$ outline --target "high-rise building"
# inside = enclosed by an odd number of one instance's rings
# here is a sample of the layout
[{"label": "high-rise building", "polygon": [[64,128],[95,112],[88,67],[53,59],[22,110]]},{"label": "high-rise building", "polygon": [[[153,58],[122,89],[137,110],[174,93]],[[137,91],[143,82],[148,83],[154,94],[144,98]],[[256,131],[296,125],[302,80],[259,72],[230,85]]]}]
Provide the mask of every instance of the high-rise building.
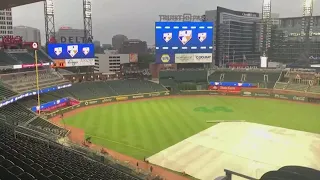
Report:
[{"label": "high-rise building", "polygon": [[215,55],[216,65],[222,65],[228,62],[242,62],[252,60],[259,60],[260,56],[260,37],[260,20],[259,13],[251,12],[246,12],[236,11],[220,7],[217,7],[216,26],[216,53]]},{"label": "high-rise building", "polygon": [[40,44],[41,44],[41,37],[40,30],[36,28],[24,26],[16,26],[13,28],[13,32],[14,36],[21,36],[23,41],[26,42],[36,42]]},{"label": "high-rise building", "polygon": [[124,42],[128,40],[128,38],[124,35],[123,35],[120,34],[116,35],[112,37],[112,43],[113,49],[118,50],[120,49],[123,43]]},{"label": "high-rise building", "polygon": [[296,62],[301,60],[301,56],[305,51],[307,45],[309,49],[308,51],[309,55],[309,61],[305,60],[305,62],[300,62],[306,64],[310,63],[312,64],[313,62],[319,64],[320,60],[320,16],[313,16],[313,28],[312,36],[310,36],[310,40],[308,44],[305,43],[303,39],[304,34],[301,37],[302,21],[302,17],[278,18],[279,23],[273,25],[271,36],[271,45],[269,53],[269,59],[273,61],[291,63]]},{"label": "high-rise building", "polygon": [[206,21],[210,22],[214,22],[215,27],[214,30],[214,46],[213,51],[215,58],[215,65],[221,66],[230,62],[243,62],[249,60],[259,60],[260,52],[259,46],[260,44],[260,38],[259,40],[261,19],[259,16],[259,13],[251,12],[233,11],[235,10],[228,9],[221,7],[217,7],[217,10],[210,10],[205,12]]},{"label": "high-rise building", "polygon": [[90,39],[85,39],[84,32],[84,30],[82,29],[74,29],[70,27],[61,27],[56,33],[56,41],[59,43],[92,43],[92,40]]},{"label": "high-rise building", "polygon": [[9,35],[12,36],[13,34],[13,27],[12,23],[13,25],[12,16],[12,10],[10,9],[3,9],[5,10],[0,10],[0,37]]},{"label": "high-rise building", "polygon": [[146,41],[142,41],[138,39],[131,39],[123,42],[121,47],[119,51],[119,53],[124,54],[129,54],[133,53],[138,54],[144,54],[148,52],[147,44]]},{"label": "high-rise building", "polygon": [[95,47],[101,47],[101,42],[99,41],[94,41],[93,43]]}]

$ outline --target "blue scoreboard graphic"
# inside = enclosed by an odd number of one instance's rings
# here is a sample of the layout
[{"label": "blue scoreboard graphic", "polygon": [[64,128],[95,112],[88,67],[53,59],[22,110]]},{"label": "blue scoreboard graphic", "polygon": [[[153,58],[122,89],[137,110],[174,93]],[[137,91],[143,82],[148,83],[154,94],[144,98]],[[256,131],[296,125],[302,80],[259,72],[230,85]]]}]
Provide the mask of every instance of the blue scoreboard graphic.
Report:
[{"label": "blue scoreboard graphic", "polygon": [[174,54],[195,53],[213,53],[213,38],[214,26],[213,22],[155,22],[155,32],[156,54]]},{"label": "blue scoreboard graphic", "polygon": [[94,44],[48,44],[48,55],[53,59],[80,59],[95,58],[94,48]]}]

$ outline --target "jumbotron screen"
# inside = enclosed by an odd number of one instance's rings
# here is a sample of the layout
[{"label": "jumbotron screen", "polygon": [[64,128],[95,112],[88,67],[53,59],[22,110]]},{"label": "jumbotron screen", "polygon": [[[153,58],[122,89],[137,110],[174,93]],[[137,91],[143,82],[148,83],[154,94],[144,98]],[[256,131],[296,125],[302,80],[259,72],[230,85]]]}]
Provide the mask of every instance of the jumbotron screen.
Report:
[{"label": "jumbotron screen", "polygon": [[213,45],[213,37],[214,27],[213,22],[156,22],[155,25],[156,57],[156,63],[207,63],[212,61]]}]

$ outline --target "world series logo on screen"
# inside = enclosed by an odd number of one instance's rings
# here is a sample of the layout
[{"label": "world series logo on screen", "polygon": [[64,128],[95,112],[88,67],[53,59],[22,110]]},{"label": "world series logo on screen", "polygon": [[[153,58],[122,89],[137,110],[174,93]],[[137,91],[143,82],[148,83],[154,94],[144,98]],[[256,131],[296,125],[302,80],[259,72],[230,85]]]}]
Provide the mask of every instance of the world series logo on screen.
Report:
[{"label": "world series logo on screen", "polygon": [[172,38],[172,33],[164,33],[163,36],[164,41],[169,42]]},{"label": "world series logo on screen", "polygon": [[181,30],[183,31],[179,31],[179,39],[183,45],[187,44],[192,38],[192,30]]},{"label": "world series logo on screen", "polygon": [[71,45],[73,46],[68,46],[67,49],[67,51],[71,57],[74,57],[78,52],[78,46],[76,45]]},{"label": "world series logo on screen", "polygon": [[55,50],[54,51],[57,56],[59,56],[62,52],[62,47],[57,47],[53,49]]},{"label": "world series logo on screen", "polygon": [[198,33],[198,38],[200,42],[203,42],[207,37],[207,33]]}]

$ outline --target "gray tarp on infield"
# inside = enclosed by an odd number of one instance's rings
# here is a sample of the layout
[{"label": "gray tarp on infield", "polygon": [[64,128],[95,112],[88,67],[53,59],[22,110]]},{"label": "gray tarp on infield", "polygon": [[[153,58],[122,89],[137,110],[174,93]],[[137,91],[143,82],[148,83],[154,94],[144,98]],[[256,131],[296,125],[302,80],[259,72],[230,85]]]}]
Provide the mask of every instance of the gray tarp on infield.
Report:
[{"label": "gray tarp on infield", "polygon": [[[309,167],[320,170],[320,135],[316,134],[269,126],[245,122],[229,122],[227,123],[221,123],[209,128],[172,146],[148,158],[149,162],[179,172],[185,172],[190,175],[199,179],[207,180],[211,180],[216,177],[224,175],[224,168],[247,175],[252,177],[259,178],[266,172],[272,170],[277,170],[281,167],[289,165],[297,165]],[[241,179],[236,177],[233,179]]]}]

